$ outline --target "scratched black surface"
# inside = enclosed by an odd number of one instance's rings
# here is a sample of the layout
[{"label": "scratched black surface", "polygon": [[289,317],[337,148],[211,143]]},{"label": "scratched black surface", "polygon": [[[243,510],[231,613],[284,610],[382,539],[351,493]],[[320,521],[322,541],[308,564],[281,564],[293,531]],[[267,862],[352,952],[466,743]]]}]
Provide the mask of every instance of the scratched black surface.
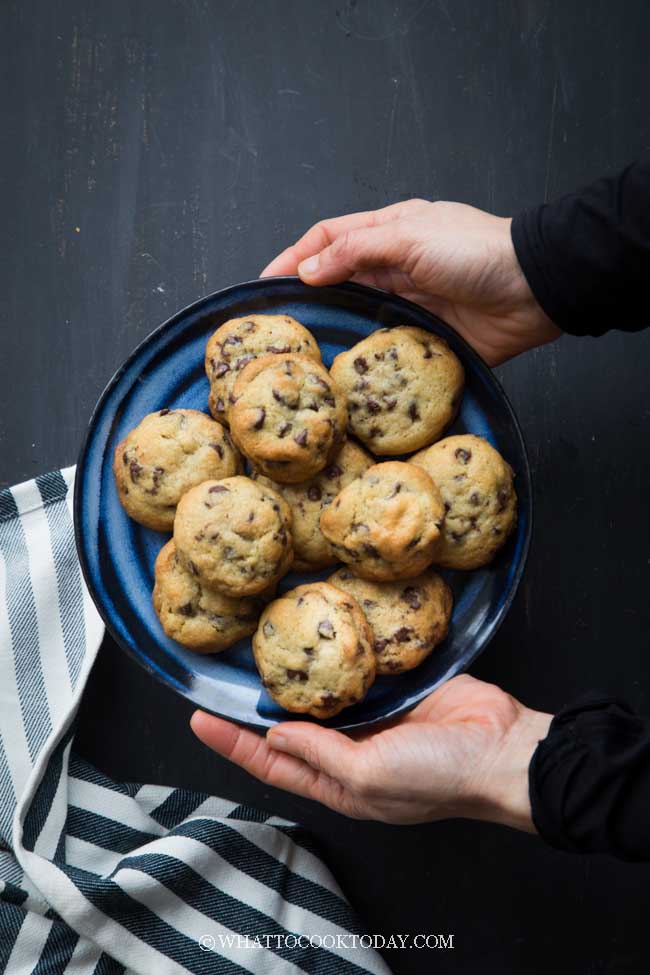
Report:
[{"label": "scratched black surface", "polygon": [[[506,215],[619,166],[650,144],[648,36],[650,8],[644,3],[442,0],[173,2],[169,0],[25,0],[3,3],[1,21],[3,133],[0,394],[0,482],[4,485],[74,461],[87,419],[105,380],[138,341],[175,310],[210,290],[255,276],[270,257],[318,217],[414,196],[461,199]],[[487,825],[456,822],[405,829],[349,822],[283,794],[270,792],[204,750],[188,732],[189,706],[147,678],[110,643],[104,644],[81,713],[78,748],[115,777],[195,787],[252,803],[308,823],[370,932],[453,932],[454,951],[386,953],[395,973],[454,972],[600,973],[645,972],[649,868],[569,857],[544,848],[536,839]],[[650,334],[628,338],[614,334],[598,342],[567,339],[499,369],[527,435],[536,485],[537,519],[529,571],[508,621],[473,672],[508,689],[532,705],[552,710],[589,685],[622,694],[647,711],[649,602],[647,366]]]}]

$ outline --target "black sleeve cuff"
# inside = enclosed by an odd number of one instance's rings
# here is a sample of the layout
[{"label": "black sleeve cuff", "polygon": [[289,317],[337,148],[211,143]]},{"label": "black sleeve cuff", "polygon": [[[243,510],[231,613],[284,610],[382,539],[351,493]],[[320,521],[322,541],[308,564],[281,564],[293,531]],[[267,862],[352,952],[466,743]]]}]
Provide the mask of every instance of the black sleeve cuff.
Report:
[{"label": "black sleeve cuff", "polygon": [[553,202],[522,211],[512,221],[511,234],[517,258],[535,297],[545,312],[558,327],[571,334],[599,336],[611,329],[637,331],[650,324],[647,296],[647,283],[650,272],[650,154],[613,176],[603,178]]},{"label": "black sleeve cuff", "polygon": [[517,258],[531,290],[538,303],[545,313],[562,331],[572,334],[590,334],[596,336],[606,333],[608,327],[605,322],[588,327],[584,320],[584,315],[574,304],[571,293],[566,284],[557,274],[557,255],[551,257],[549,253],[550,248],[544,237],[543,224],[547,204],[523,210],[514,217],[511,224],[511,235]]},{"label": "black sleeve cuff", "polygon": [[547,738],[539,743],[529,767],[529,787],[533,822],[544,840],[556,848],[575,853],[608,853],[628,861],[650,861],[650,727],[647,721],[635,715],[626,703],[612,698],[589,696],[558,713],[551,723]]}]

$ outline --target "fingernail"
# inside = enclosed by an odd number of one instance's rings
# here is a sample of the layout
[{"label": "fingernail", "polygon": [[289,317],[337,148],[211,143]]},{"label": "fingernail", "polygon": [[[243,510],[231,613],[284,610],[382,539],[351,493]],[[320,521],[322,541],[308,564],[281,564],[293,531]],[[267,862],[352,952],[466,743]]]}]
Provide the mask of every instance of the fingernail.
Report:
[{"label": "fingernail", "polygon": [[319,263],[319,256],[315,255],[303,261],[299,264],[298,269],[300,275],[309,275],[313,274],[317,271]]},{"label": "fingernail", "polygon": [[279,734],[274,734],[270,735],[267,735],[267,741],[269,745],[273,748],[277,748],[278,750],[282,750],[286,747],[287,739],[283,736]]}]

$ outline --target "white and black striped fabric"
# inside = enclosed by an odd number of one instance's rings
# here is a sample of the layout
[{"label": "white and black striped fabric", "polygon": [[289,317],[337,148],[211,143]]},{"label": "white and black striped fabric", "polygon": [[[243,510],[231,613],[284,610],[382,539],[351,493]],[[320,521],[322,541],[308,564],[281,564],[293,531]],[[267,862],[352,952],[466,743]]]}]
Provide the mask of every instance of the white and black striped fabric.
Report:
[{"label": "white and black striped fabric", "polygon": [[78,757],[74,750],[74,723],[80,697],[103,635],[103,627],[83,584],[74,546],[71,515],[73,468],[44,476],[0,493],[0,971],[15,975],[119,975],[180,975],[187,972],[209,975],[298,975],[358,975],[389,972],[379,955],[349,936],[363,934],[352,910],[300,827],[227,801],[181,789],[113,782]]}]

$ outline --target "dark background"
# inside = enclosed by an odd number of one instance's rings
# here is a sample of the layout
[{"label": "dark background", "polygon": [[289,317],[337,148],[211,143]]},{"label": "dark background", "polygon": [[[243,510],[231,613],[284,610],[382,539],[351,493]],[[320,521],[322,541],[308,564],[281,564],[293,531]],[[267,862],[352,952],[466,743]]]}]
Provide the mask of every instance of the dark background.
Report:
[{"label": "dark background", "polygon": [[[650,145],[649,5],[643,1],[445,0],[231,0],[66,0],[4,2],[1,15],[3,151],[1,227],[0,486],[74,462],[92,406],[114,369],[144,336],[173,312],[207,292],[254,276],[273,255],[319,218],[415,196],[464,200],[504,215],[556,195],[630,160]],[[534,838],[489,825],[455,822],[408,828],[351,822],[261,786],[204,749],[189,733],[190,705],[152,681],[107,640],[95,668],[82,712],[78,748],[114,777],[194,787],[258,805],[309,824],[370,933],[455,933],[454,951],[386,953],[394,973],[545,973],[647,972],[648,867],[562,855]],[[613,333],[599,341],[565,339],[498,369],[527,436],[536,489],[536,528],[527,575],[506,624],[473,671],[539,708],[553,710],[587,687],[618,693],[648,711],[649,460],[647,383],[650,334],[629,337]]]}]

